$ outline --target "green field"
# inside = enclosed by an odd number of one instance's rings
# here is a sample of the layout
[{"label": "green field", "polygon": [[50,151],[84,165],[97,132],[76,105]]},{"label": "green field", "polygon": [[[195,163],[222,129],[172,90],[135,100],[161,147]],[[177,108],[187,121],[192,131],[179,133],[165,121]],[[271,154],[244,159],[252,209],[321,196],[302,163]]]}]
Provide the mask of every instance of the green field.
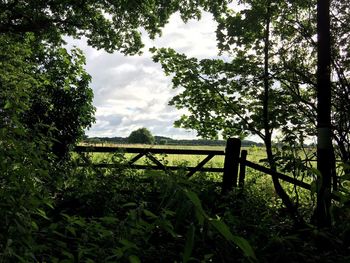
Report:
[{"label": "green field", "polygon": [[[204,155],[160,154],[153,155],[165,166],[195,167],[199,163],[207,156]],[[84,144],[84,146],[114,147],[127,148],[139,148],[184,149],[207,150],[225,150],[225,147],[213,146],[197,146],[155,145],[133,144],[94,144],[92,145]],[[272,183],[271,176],[250,168],[246,168],[246,182],[254,184],[262,191],[266,191],[273,195],[274,195],[274,188]],[[117,162],[121,161],[125,163],[137,155],[138,154],[124,153],[120,154],[108,153],[87,153],[86,155],[91,159],[92,163],[114,163],[117,155]],[[247,150],[248,154],[246,159],[257,164],[263,165],[266,162],[262,161],[267,158],[264,147],[250,146],[252,147],[242,147],[242,150]],[[293,196],[296,192],[300,197],[301,195],[309,199],[310,198],[308,190],[293,187],[293,185],[286,182],[282,182],[287,191]],[[203,167],[218,168],[223,168],[224,164],[224,155],[219,156],[215,156]],[[195,176],[203,176],[214,181],[218,182],[222,181],[222,173],[218,172],[204,172],[200,173],[196,172]],[[155,164],[144,156],[143,157],[133,164],[146,165],[153,165]],[[310,183],[313,181],[313,177],[307,176],[304,174],[297,175],[297,179]],[[159,175],[163,171],[147,171],[144,173],[151,175]],[[283,172],[292,177],[294,176],[287,172]],[[187,173],[181,171],[178,173]]]},{"label": "green field", "polygon": [[[127,148],[146,148],[169,149],[184,149],[207,150],[225,150],[225,147],[215,146],[203,146],[163,145],[156,145],[134,144],[102,144],[80,144],[86,146],[114,147]],[[202,160],[207,156],[205,155],[198,155],[162,154],[163,155],[158,154],[154,156],[163,163],[169,165],[178,165],[185,164],[189,166],[195,166]],[[242,150],[248,150],[247,160],[258,163],[262,159],[266,158],[265,149],[261,147],[251,146],[253,147],[243,147]],[[94,163],[102,162],[107,162],[112,158],[113,154],[111,153],[94,153],[90,155]],[[204,167],[223,167],[224,160],[224,156],[214,156]],[[146,157],[143,157],[134,164],[147,164]],[[137,154],[125,154],[125,158],[129,160],[133,158]]]}]

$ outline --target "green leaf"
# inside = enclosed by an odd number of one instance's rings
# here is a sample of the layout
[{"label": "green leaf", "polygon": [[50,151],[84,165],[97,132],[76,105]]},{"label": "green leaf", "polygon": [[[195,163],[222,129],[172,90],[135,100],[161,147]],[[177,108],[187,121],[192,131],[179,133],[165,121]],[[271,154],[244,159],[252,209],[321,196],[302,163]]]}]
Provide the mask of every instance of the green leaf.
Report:
[{"label": "green leaf", "polygon": [[[62,254],[66,256],[69,260],[73,260],[74,259],[74,255],[71,253],[67,251],[62,251]],[[67,260],[66,258],[65,260]],[[62,260],[61,262],[63,262]]]},{"label": "green leaf", "polygon": [[126,239],[122,239],[121,241],[120,239],[120,243],[124,246],[125,249],[133,248],[136,249],[138,248],[136,244],[132,242],[130,242],[130,241]]},{"label": "green leaf", "polygon": [[11,108],[11,102],[7,100],[4,106],[4,108],[5,110]]},{"label": "green leaf", "polygon": [[105,223],[110,224],[114,224],[118,222],[118,219],[114,217],[113,217],[105,216],[107,217],[102,217],[100,220]]},{"label": "green leaf", "polygon": [[74,236],[76,236],[76,229],[75,228],[71,226],[67,226],[66,229]]},{"label": "green leaf", "polygon": [[241,237],[233,235],[226,224],[223,222],[217,219],[211,219],[210,222],[213,227],[227,240],[232,242],[240,248],[246,256],[256,260],[256,257],[254,251],[247,240]]},{"label": "green leaf", "polygon": [[146,209],[144,209],[143,212],[147,217],[154,218],[154,219],[158,218],[155,214],[150,211]]},{"label": "green leaf", "polygon": [[33,231],[38,231],[39,229],[39,228],[36,222],[34,221],[31,222],[32,228],[35,230]]},{"label": "green leaf", "polygon": [[311,188],[310,187],[311,194],[313,194],[317,193],[318,186],[318,182],[315,180],[316,181],[312,181],[310,186]]},{"label": "green leaf", "polygon": [[38,215],[45,219],[49,220],[49,219],[46,214],[44,210],[38,208],[36,211],[37,215]]},{"label": "green leaf", "polygon": [[129,202],[121,206],[124,208],[127,207],[136,207],[137,205],[137,204],[133,202]]},{"label": "green leaf", "polygon": [[174,228],[172,224],[169,220],[163,220],[159,222],[159,226],[166,231],[174,238],[178,238],[180,235],[175,232],[174,229]]},{"label": "green leaf", "polygon": [[233,241],[234,237],[233,235],[226,224],[223,222],[217,219],[211,219],[210,221],[211,225],[213,225],[216,230],[225,237],[225,239],[229,241]]},{"label": "green leaf", "polygon": [[186,241],[184,250],[183,259],[183,263],[187,263],[189,260],[192,253],[194,243],[195,231],[195,226],[192,224],[188,230],[187,233],[186,237]]},{"label": "green leaf", "polygon": [[341,176],[339,179],[342,181],[346,181],[344,180],[349,181],[350,181],[350,174],[345,174],[347,175]]},{"label": "green leaf", "polygon": [[197,194],[194,192],[187,189],[185,189],[185,193],[186,195],[190,200],[196,208],[204,217],[208,218],[208,217],[205,212],[203,208],[200,200]]},{"label": "green leaf", "polygon": [[141,263],[141,260],[136,255],[132,255],[130,256],[129,257],[129,262],[132,263]]},{"label": "green leaf", "polygon": [[309,171],[312,175],[316,175],[317,177],[321,177],[322,176],[319,170],[313,167],[311,167],[310,166]]}]

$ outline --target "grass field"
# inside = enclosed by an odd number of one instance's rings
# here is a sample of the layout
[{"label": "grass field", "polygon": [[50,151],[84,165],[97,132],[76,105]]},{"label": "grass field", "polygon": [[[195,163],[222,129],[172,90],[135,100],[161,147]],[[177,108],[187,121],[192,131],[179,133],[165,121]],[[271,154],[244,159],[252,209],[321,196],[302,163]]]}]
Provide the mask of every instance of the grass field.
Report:
[{"label": "grass field", "polygon": [[[215,146],[195,146],[173,145],[156,145],[134,144],[110,144],[105,143],[101,144],[80,144],[86,146],[109,147],[132,148],[143,148],[178,149],[184,149],[207,150],[225,150],[225,147]],[[189,166],[193,166],[197,164],[207,156],[203,155],[200,156],[196,155],[165,154],[163,155],[154,155],[157,159],[168,165],[174,165],[185,164]],[[253,162],[257,163],[262,159],[266,158],[265,150],[261,147],[251,146],[253,147],[243,147],[242,150],[244,149],[248,151],[247,159]],[[224,160],[224,156],[214,156],[204,167],[223,167]],[[112,157],[113,154],[107,153],[94,153],[90,155],[92,156],[94,162],[108,161],[108,159]],[[136,162],[136,164],[146,164],[145,156]],[[137,154],[125,154],[125,157],[129,160]]]},{"label": "grass field", "polygon": [[[204,159],[207,155],[189,155],[167,154],[158,154],[154,156],[163,164],[169,166],[179,166],[194,167]],[[194,146],[172,145],[155,145],[133,144],[94,144],[90,146],[109,147],[132,148],[139,148],[184,149],[209,150],[225,150],[225,147],[211,146]],[[261,186],[261,191],[274,192],[271,176],[247,167],[246,178],[247,182],[259,185]],[[267,158],[264,147],[251,146],[241,148],[248,151],[247,160],[259,164],[264,164],[260,161]],[[113,153],[90,153],[88,154],[94,163],[111,163],[114,157]],[[224,156],[214,156],[204,167],[224,168]],[[196,173],[196,176],[204,176],[215,181],[222,181],[222,173]],[[144,156],[134,164],[143,164],[155,165]],[[289,193],[295,192],[296,190],[292,184],[282,182]],[[122,155],[125,161],[132,159],[137,154],[131,154],[127,153]],[[309,196],[309,191],[298,188],[299,195]],[[297,179],[302,179],[310,184],[313,179],[307,176],[306,177],[302,176]],[[145,171],[149,174],[157,174],[162,173],[161,171]],[[83,146],[89,146],[91,145],[85,144]]]}]

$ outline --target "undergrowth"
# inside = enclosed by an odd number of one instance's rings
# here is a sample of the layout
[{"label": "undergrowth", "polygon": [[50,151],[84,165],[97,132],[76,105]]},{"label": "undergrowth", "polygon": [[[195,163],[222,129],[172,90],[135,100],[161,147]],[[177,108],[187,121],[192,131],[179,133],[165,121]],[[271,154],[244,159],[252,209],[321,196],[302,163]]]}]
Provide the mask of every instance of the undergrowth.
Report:
[{"label": "undergrowth", "polygon": [[[52,171],[57,179],[46,182],[39,182],[42,186],[41,195],[31,196],[23,206],[8,207],[7,216],[2,227],[8,233],[1,235],[1,262],[198,262],[349,262],[349,209],[333,207],[336,226],[333,231],[319,231],[311,226],[304,229],[296,229],[269,185],[259,177],[249,176],[244,189],[237,189],[226,195],[221,195],[221,185],[217,181],[213,181],[205,174],[201,173],[190,179],[186,178],[183,172],[154,173],[149,171],[139,172],[127,168],[122,155],[116,155],[113,160],[118,165],[113,169],[96,169],[91,166],[80,168],[72,163]],[[28,202],[36,209],[34,213],[24,213]],[[311,208],[306,204],[299,209],[306,211]]]}]

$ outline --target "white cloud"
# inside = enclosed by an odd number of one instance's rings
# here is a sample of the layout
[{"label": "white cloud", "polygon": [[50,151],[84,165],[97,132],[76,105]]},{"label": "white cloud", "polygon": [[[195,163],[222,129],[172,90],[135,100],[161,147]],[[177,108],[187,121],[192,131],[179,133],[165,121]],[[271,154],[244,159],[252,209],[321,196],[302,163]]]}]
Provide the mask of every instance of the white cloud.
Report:
[{"label": "white cloud", "polygon": [[94,91],[94,104],[97,109],[96,114],[97,121],[87,133],[90,136],[128,136],[132,130],[142,127],[146,127],[156,135],[170,136],[174,138],[193,138],[197,134],[193,131],[173,128],[173,122],[181,116],[185,111],[180,111],[167,105],[169,100],[179,91],[171,90],[171,78],[165,76],[159,64],[154,63],[148,50],[151,47],[170,47],[189,56],[194,56],[200,58],[216,57],[218,52],[216,46],[215,29],[216,27],[209,14],[204,14],[202,20],[198,21],[194,20],[184,24],[178,15],[173,15],[163,31],[162,36],[154,41],[144,36],[145,47],[143,56],[125,56],[117,52],[110,54],[102,50],[98,50],[88,47],[85,40],[68,40],[68,47],[75,45],[82,49],[86,56],[86,69],[92,77],[91,85]]},{"label": "white cloud", "polygon": [[208,13],[204,13],[200,21],[191,20],[186,23],[183,23],[179,15],[173,14],[170,20],[163,30],[162,37],[157,39],[154,41],[145,38],[145,42],[146,46],[150,47],[154,46],[158,47],[170,47],[189,56],[200,58],[216,57],[218,52],[216,45],[216,35],[215,37],[216,23],[212,20],[212,15]]}]

